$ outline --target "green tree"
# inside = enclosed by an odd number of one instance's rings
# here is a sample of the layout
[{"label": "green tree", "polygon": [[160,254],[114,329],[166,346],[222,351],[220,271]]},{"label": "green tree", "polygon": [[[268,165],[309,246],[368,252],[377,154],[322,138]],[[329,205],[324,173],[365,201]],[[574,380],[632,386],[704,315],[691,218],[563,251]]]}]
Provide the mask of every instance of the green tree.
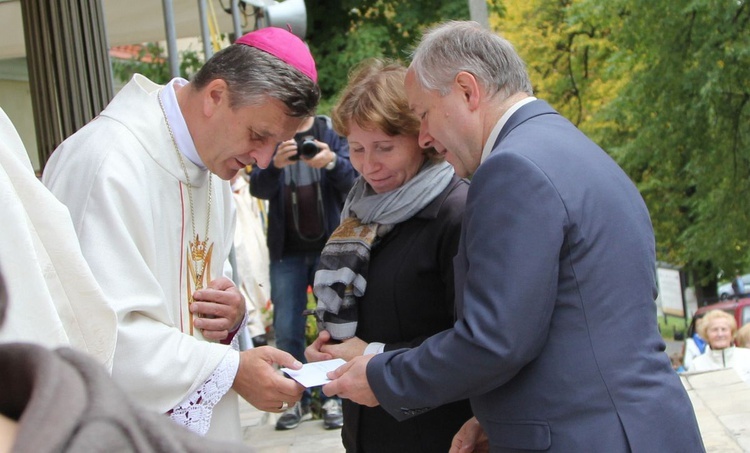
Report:
[{"label": "green tree", "polygon": [[320,111],[327,112],[334,101],[337,94],[346,84],[349,70],[360,61],[369,57],[386,57],[404,60],[409,49],[419,37],[424,27],[446,19],[469,19],[468,3],[464,0],[451,0],[440,2],[425,0],[367,0],[363,1],[345,0],[325,0],[308,7],[308,25],[307,39],[317,63],[322,99]]},{"label": "green tree", "polygon": [[750,234],[750,211],[744,201],[750,185],[750,127],[748,101],[750,97],[750,35],[748,28],[750,9],[747,1],[685,0],[674,2],[646,0],[588,0],[530,1],[504,0],[502,14],[493,16],[492,25],[514,43],[528,64],[536,93],[550,102],[607,150],[622,166],[638,186],[651,212],[657,243],[657,259],[683,267],[691,277],[699,297],[714,297],[717,274],[730,274],[750,266],[748,249]]},{"label": "green tree", "polygon": [[[150,42],[142,44],[137,54],[131,59],[112,58],[112,68],[113,74],[119,81],[127,82],[136,72],[143,75],[156,83],[167,84],[172,78],[167,60],[166,51],[159,43]],[[189,49],[180,52],[178,58],[180,65],[180,76],[189,79],[202,66],[205,60],[202,54]]]},{"label": "green tree", "polygon": [[491,26],[501,35],[512,42],[526,63],[535,93],[539,97],[547,101],[586,133],[593,135],[602,127],[596,114],[602,107],[612,100],[627,79],[623,74],[612,74],[606,62],[614,50],[614,44],[608,39],[612,29],[597,17],[585,14],[590,2],[583,1],[563,0],[551,2],[547,0],[496,0],[492,5]]},{"label": "green tree", "polygon": [[610,126],[603,135],[615,157],[636,182],[648,204],[655,228],[659,259],[684,266],[693,278],[700,297],[715,296],[716,275],[721,271],[729,275],[748,266],[748,240],[750,236],[750,212],[745,201],[750,188],[750,79],[746,76],[750,71],[750,7],[746,1],[685,0],[674,2],[658,2],[639,0],[600,2],[608,18],[623,24],[612,38],[618,49],[611,60],[616,72],[630,71],[630,80],[602,113]]}]

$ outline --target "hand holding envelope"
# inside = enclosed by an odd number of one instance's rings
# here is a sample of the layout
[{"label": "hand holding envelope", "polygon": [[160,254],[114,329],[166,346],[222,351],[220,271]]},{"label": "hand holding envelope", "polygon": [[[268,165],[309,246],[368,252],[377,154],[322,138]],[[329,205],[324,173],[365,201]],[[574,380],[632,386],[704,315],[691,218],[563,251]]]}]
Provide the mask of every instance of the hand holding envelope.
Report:
[{"label": "hand holding envelope", "polygon": [[298,370],[294,370],[289,368],[280,368],[283,372],[307,388],[323,385],[331,381],[327,376],[327,373],[338,368],[346,363],[342,358],[304,364],[302,368]]}]

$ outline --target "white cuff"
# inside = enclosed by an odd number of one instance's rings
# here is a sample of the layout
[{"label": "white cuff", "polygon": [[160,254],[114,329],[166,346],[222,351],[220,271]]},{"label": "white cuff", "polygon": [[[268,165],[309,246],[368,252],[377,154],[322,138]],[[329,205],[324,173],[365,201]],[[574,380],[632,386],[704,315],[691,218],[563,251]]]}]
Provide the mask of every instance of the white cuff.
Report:
[{"label": "white cuff", "polygon": [[203,437],[209,431],[214,406],[231,388],[239,368],[240,355],[237,350],[229,350],[212,374],[195,392],[174,408],[169,413],[171,419]]},{"label": "white cuff", "polygon": [[331,161],[325,166],[325,169],[330,171],[334,169],[336,165],[338,156],[337,155],[336,153],[332,151],[333,153],[333,157]]},{"label": "white cuff", "polygon": [[379,354],[383,352],[384,352],[385,344],[383,343],[376,342],[372,342],[367,345],[364,351],[363,355],[374,354]]}]

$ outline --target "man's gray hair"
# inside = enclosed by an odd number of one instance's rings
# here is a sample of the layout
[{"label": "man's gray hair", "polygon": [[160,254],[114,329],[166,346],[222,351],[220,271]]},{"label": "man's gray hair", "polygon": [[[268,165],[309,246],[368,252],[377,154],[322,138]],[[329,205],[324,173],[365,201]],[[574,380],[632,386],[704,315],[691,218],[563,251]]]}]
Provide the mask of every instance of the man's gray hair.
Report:
[{"label": "man's gray hair", "polygon": [[459,72],[465,71],[475,76],[480,84],[491,97],[500,92],[505,97],[521,92],[533,95],[531,83],[524,63],[509,41],[471,21],[449,21],[427,29],[412,54],[412,60],[410,67],[419,82],[424,88],[437,91],[444,96],[450,91],[450,86]]},{"label": "man's gray hair", "polygon": [[287,107],[289,116],[301,118],[314,114],[320,98],[319,88],[310,78],[281,60],[259,49],[241,44],[234,44],[214,54],[194,76],[191,83],[197,91],[209,84],[212,80],[221,79],[227,83],[230,94],[230,104],[231,108],[262,104],[271,98],[281,101]]}]

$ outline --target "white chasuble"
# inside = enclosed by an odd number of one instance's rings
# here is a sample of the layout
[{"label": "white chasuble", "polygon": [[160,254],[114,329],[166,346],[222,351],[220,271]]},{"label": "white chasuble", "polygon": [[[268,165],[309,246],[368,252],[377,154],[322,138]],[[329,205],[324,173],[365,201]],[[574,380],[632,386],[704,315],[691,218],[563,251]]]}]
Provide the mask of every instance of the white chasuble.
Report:
[{"label": "white chasuble", "polygon": [[0,199],[4,218],[0,223],[0,266],[8,298],[8,307],[4,324],[0,329],[0,342],[32,342],[48,347],[70,346],[87,353],[111,370],[116,338],[116,317],[114,311],[109,307],[82,254],[68,211],[36,177],[23,143],[7,115],[0,108]]},{"label": "white chasuble", "polygon": [[[101,114],[60,145],[48,163],[44,175],[45,184],[69,207],[84,254],[103,290],[117,312],[118,336],[112,376],[141,405],[161,413],[172,412],[172,418],[201,433],[210,421],[209,437],[240,439],[237,394],[229,389],[239,362],[238,353],[229,346],[204,340],[192,324],[189,306],[193,290],[220,276],[231,278],[231,268],[227,262],[234,232],[234,214],[229,184],[185,159],[184,163],[191,182],[195,222],[191,222],[191,211],[186,178],[157,97],[162,87],[137,74],[118,94]],[[210,216],[208,214],[209,178],[213,177]],[[205,236],[207,221],[209,236]]]}]

